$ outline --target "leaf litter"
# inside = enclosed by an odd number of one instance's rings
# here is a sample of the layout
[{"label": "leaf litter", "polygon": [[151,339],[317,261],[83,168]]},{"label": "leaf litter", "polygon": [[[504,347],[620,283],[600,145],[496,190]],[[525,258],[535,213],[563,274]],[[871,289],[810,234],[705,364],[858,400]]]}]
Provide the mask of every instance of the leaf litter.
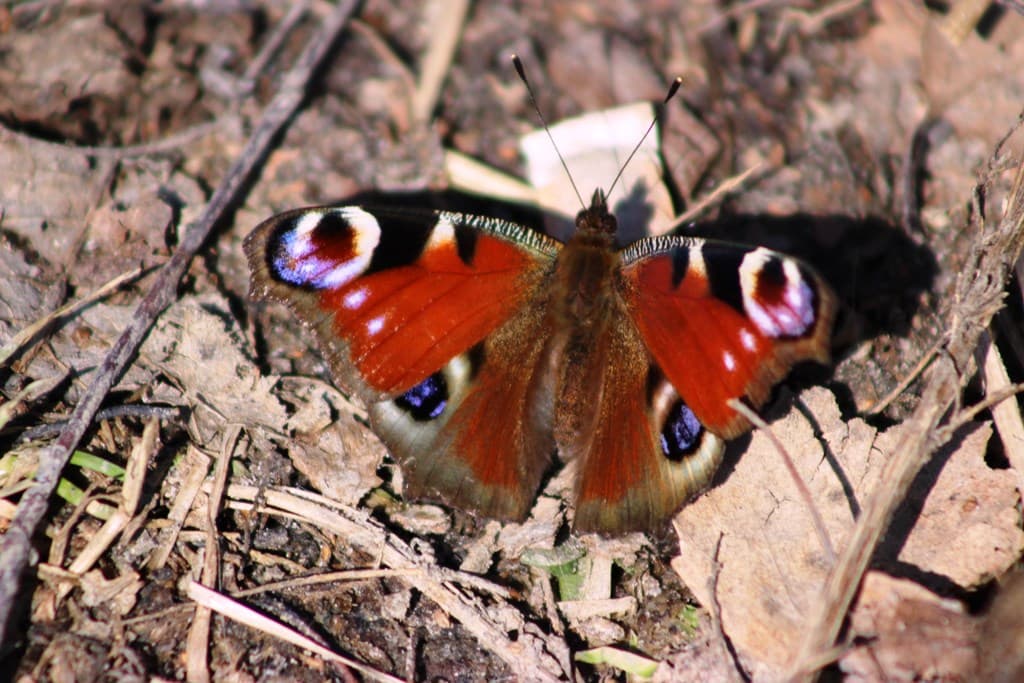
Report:
[{"label": "leaf litter", "polygon": [[[830,566],[776,450],[759,431],[731,446],[729,462],[710,491],[680,512],[678,545],[656,538],[587,539],[579,593],[569,600],[552,588],[552,576],[519,563],[523,552],[562,544],[567,476],[554,477],[526,524],[494,525],[455,514],[446,524],[444,507],[382,503],[373,519],[356,506],[363,500],[385,501],[402,479],[364,423],[361,410],[319,379],[323,369],[298,330],[272,312],[256,326],[245,315],[238,238],[272,210],[319,199],[316,181],[298,181],[287,193],[280,184],[256,183],[252,198],[276,195],[275,206],[246,205],[221,249],[193,268],[178,302],[165,312],[116,388],[115,400],[187,407],[179,423],[163,425],[147,480],[148,500],[99,560],[105,571],[71,576],[43,563],[28,635],[19,644],[21,668],[86,676],[102,660],[173,677],[187,621],[186,568],[202,565],[211,488],[201,483],[234,424],[243,427],[217,520],[226,570],[218,588],[228,593],[306,572],[341,567],[382,567],[395,573],[304,595],[283,587],[280,594],[325,626],[339,650],[397,676],[452,676],[472,662],[480,680],[514,672],[527,679],[598,675],[604,664],[573,664],[573,654],[588,649],[592,661],[615,662],[615,650],[638,640],[663,646],[639,652],[659,662],[658,680],[716,680],[737,675],[732,656],[754,680],[775,680],[787,665]],[[847,24],[858,38],[847,43],[826,32],[787,56],[789,75],[801,74],[810,48],[863,64],[850,100],[831,102],[818,81],[804,93],[826,154],[783,159],[759,137],[743,158],[782,164],[747,195],[723,196],[729,211],[780,215],[795,208],[856,216],[891,210],[883,159],[901,156],[908,133],[931,106],[949,116],[954,132],[930,154],[922,214],[939,265],[933,299],[907,311],[902,329],[872,312],[857,318],[857,289],[849,290],[865,351],[841,357],[836,384],[853,396],[822,388],[780,393],[766,415],[812,492],[836,548],[844,547],[853,522],[900,439],[918,387],[889,411],[890,424],[850,416],[847,403],[868,404],[916,362],[949,306],[944,301],[973,232],[957,231],[977,171],[1015,115],[1022,84],[1000,65],[1013,64],[1020,42],[1002,38],[1018,18],[1009,13],[990,36],[970,35],[967,51],[1006,46],[986,58],[986,71],[1003,75],[976,79],[999,107],[980,117],[969,96],[897,88],[916,73],[925,13],[878,1],[874,24]],[[1000,617],[1000,591],[983,615],[969,611],[1021,555],[1019,472],[1002,464],[985,415],[960,427],[918,478],[864,579],[844,643],[858,642],[836,666],[853,680],[924,676],[943,681],[993,667],[980,640]],[[118,168],[116,182],[92,169],[87,154],[34,143],[29,130],[0,132],[0,162],[22,181],[4,188],[2,257],[15,277],[1,298],[0,341],[39,318],[46,288],[85,228],[90,258],[66,269],[78,296],[137,265],[156,265],[175,247],[174,208],[154,186],[168,180],[191,213],[203,195],[195,177],[225,166],[223,148],[206,142],[183,148],[190,171],[184,174],[165,158]],[[13,423],[19,430],[72,408],[135,309],[139,292],[131,290],[94,302],[22,352],[8,369],[3,392],[74,370],[74,378],[57,396],[32,398],[32,410]],[[279,644],[214,620],[209,664],[214,672],[267,673]],[[723,142],[701,145],[691,167],[671,169],[684,196],[699,196],[705,174],[721,178],[736,142],[718,121],[731,114],[726,100],[700,122]],[[640,625],[643,612],[659,608],[659,594],[681,609],[679,584],[663,564],[667,559],[704,611],[694,636],[669,619],[658,635]],[[861,149],[876,175],[844,174],[836,192],[814,192],[815,165]],[[286,138],[292,159],[331,158],[326,189],[348,186],[334,166],[365,163],[355,152]],[[142,437],[142,424],[127,420],[103,426],[91,442],[126,458]],[[65,508],[48,522],[65,529],[68,567],[99,525]],[[110,109],[91,110],[108,140],[83,139],[79,129],[60,130],[60,139],[87,143],[135,140]],[[104,618],[125,618],[150,659],[144,666],[133,648],[122,649]],[[306,110],[307,131],[351,126],[350,112]],[[483,11],[468,20],[462,49],[473,50],[494,26]],[[120,487],[93,473],[68,471],[93,493],[118,499]],[[559,78],[568,79],[578,58],[560,44],[550,51]],[[584,12],[538,30],[593,32]],[[82,19],[50,18],[52,32],[82,24],[104,33],[98,13]],[[775,116],[755,103],[737,118],[763,125]],[[896,107],[879,91],[918,94],[916,106]],[[9,105],[5,124],[47,114]],[[611,63],[630,64],[638,55],[617,41]],[[200,90],[185,88],[163,106],[184,108]],[[340,598],[357,618],[339,621],[327,605]],[[457,56],[450,72],[455,91],[469,84]],[[86,639],[80,644],[49,635],[58,624]],[[281,351],[251,343],[260,334],[284,339]],[[175,16],[181,36],[204,18]],[[378,30],[398,19],[375,5]],[[24,455],[39,445],[13,443],[5,455]],[[104,97],[114,81],[98,82],[88,96]],[[476,111],[481,126],[508,113]],[[434,529],[421,539],[404,539],[410,528]],[[59,113],[68,101],[54,98],[43,109]],[[61,600],[56,587],[70,582],[78,588]],[[783,16],[751,14],[741,22],[769,21]],[[576,181],[587,187],[609,183],[603,176]],[[355,65],[369,70],[370,58],[356,50]],[[643,30],[644,17],[623,17],[634,30]],[[479,580],[520,592],[515,600]],[[572,48],[585,54],[597,44],[589,38]],[[922,639],[945,645],[922,650]],[[282,173],[303,175],[301,163]],[[159,621],[162,608],[179,616]],[[698,83],[691,106],[703,100]]]}]

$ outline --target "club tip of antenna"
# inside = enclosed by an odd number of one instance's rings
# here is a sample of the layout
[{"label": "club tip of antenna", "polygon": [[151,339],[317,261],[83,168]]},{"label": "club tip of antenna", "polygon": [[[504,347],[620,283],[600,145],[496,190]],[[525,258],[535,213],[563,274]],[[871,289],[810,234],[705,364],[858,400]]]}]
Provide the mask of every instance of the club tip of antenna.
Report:
[{"label": "club tip of antenna", "polygon": [[521,59],[517,53],[511,53],[510,58],[514,67],[521,78],[525,78],[525,74],[523,65]]},{"label": "club tip of antenna", "polygon": [[668,92],[664,100],[664,103],[668,103],[677,93],[681,86],[683,82],[683,77],[677,76],[673,81],[669,88]]}]

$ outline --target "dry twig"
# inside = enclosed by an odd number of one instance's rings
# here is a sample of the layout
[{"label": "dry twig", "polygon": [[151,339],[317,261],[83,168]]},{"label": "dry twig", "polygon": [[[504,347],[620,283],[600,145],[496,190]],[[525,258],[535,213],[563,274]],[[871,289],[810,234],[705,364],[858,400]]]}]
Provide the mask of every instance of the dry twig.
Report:
[{"label": "dry twig", "polygon": [[330,661],[357,670],[371,680],[383,681],[387,683],[402,683],[401,680],[356,661],[338,654],[307,637],[286,626],[196,582],[189,584],[188,594],[203,610],[214,611],[234,620],[308,650]]},{"label": "dry twig", "polygon": [[[562,667],[551,653],[552,642],[541,642],[531,633],[522,632],[515,642],[488,615],[483,605],[475,597],[452,587],[452,575],[435,567],[431,559],[416,553],[408,544],[375,523],[367,517],[323,496],[303,490],[270,488],[263,490],[263,498],[257,503],[257,488],[232,485],[228,487],[229,506],[236,509],[254,510],[259,506],[259,512],[298,519],[345,539],[350,546],[377,557],[380,565],[400,570],[417,569],[426,575],[395,576],[419,591],[467,629],[481,645],[495,654],[522,680],[541,681],[556,681],[559,677],[553,673]],[[459,572],[458,581],[464,583],[466,574]]]},{"label": "dry twig", "polygon": [[432,39],[420,65],[419,81],[412,100],[412,110],[416,121],[425,124],[429,121],[450,66],[458,44],[469,7],[469,0],[445,0],[441,3],[434,3],[434,8],[440,12],[439,20],[432,33]]},{"label": "dry twig", "polygon": [[[202,587],[215,588],[219,574],[220,552],[216,520],[223,501],[231,457],[242,429],[236,425],[224,439],[214,472],[212,490],[208,499],[205,520],[205,548],[201,578]],[[207,658],[208,645],[212,611],[209,606],[198,604],[189,631],[186,652],[187,660],[186,664],[187,680],[191,683],[204,683],[210,680]]]}]

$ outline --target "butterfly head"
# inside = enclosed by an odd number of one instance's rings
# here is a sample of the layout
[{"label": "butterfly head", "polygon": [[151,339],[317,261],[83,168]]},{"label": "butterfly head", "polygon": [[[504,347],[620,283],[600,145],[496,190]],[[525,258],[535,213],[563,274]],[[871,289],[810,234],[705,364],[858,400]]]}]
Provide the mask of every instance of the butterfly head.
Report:
[{"label": "butterfly head", "polygon": [[617,231],[617,222],[615,217],[609,212],[606,195],[602,189],[596,189],[592,197],[590,206],[580,211],[575,219],[576,233],[579,236],[603,238],[609,240],[614,239]]}]

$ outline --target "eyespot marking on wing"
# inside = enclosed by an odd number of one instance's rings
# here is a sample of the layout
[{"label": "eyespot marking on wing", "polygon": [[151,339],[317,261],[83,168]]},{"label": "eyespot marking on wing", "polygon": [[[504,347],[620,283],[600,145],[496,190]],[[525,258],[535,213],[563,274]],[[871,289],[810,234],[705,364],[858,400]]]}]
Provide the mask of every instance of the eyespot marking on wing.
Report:
[{"label": "eyespot marking on wing", "polygon": [[353,280],[367,269],[380,239],[381,231],[379,223],[372,215],[357,206],[309,210],[283,222],[270,236],[267,251],[267,264],[273,278],[294,286],[317,290],[337,288]]},{"label": "eyespot marking on wing", "polygon": [[439,371],[394,400],[399,409],[406,413],[419,423],[436,419],[443,414],[450,396],[443,372]]},{"label": "eyespot marking on wing", "polygon": [[799,338],[814,330],[818,317],[818,297],[813,287],[813,279],[802,272],[797,262],[781,256],[763,248],[757,248],[745,256],[739,270],[742,285],[743,305],[747,314],[761,332],[770,338]]}]

